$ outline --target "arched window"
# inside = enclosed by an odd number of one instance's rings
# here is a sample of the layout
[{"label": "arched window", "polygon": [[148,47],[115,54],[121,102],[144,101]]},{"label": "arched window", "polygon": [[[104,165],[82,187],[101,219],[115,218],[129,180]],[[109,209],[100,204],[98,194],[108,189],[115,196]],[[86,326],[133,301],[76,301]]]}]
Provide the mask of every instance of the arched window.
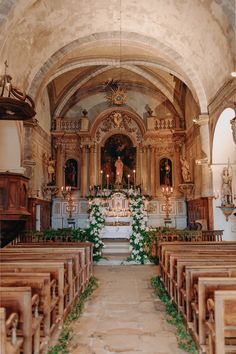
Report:
[{"label": "arched window", "polygon": [[160,172],[160,185],[172,186],[172,164],[171,160],[167,158],[164,158],[160,160],[159,170]]},{"label": "arched window", "polygon": [[65,184],[66,186],[77,187],[78,185],[78,164],[76,160],[74,159],[69,159],[66,161],[65,168]]}]

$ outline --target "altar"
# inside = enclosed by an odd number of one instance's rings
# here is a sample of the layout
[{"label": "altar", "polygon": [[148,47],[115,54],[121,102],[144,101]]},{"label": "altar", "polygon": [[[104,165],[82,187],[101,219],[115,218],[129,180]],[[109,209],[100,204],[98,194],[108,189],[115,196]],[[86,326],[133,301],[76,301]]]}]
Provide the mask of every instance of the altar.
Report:
[{"label": "altar", "polygon": [[102,239],[129,239],[132,230],[131,226],[132,222],[131,213],[129,207],[129,200],[126,195],[126,194],[119,191],[112,194],[112,195],[104,204],[104,209],[105,223],[104,228],[102,232]]}]

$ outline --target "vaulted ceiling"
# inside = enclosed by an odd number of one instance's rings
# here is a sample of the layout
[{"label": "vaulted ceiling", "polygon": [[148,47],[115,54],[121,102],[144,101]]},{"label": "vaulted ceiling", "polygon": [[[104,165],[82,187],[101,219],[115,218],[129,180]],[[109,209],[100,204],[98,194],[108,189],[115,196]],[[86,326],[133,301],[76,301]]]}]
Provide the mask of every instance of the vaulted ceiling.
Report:
[{"label": "vaulted ceiling", "polygon": [[230,78],[230,73],[235,67],[235,7],[234,0],[206,0],[202,1],[164,0],[137,1],[133,0],[100,0],[96,2],[89,0],[70,0],[66,2],[61,0],[2,0],[0,4],[0,71],[4,70],[3,62],[7,59],[9,63],[9,70],[17,83],[24,86],[34,98],[39,107],[41,95],[45,89],[49,92],[50,104],[50,113],[52,117],[76,115],[77,111],[90,105],[91,98],[95,107],[106,102],[104,88],[104,83],[111,79],[118,80],[127,93],[136,92],[143,101],[148,97],[147,103],[160,112],[163,106],[174,115],[184,118],[186,105],[186,94],[191,95],[202,113],[207,112],[207,106],[216,93]]}]

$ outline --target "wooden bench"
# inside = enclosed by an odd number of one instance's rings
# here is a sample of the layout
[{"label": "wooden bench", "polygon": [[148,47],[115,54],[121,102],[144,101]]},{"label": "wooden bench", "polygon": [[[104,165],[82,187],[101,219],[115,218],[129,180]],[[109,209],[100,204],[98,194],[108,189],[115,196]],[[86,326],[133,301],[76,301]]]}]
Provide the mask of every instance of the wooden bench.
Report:
[{"label": "wooden bench", "polygon": [[65,270],[63,262],[12,262],[10,263],[1,263],[1,272],[27,273],[31,272],[34,273],[50,273],[52,281],[54,278],[56,281],[56,294],[59,298],[57,312],[58,320],[62,321],[66,316],[69,312],[70,308],[68,307],[68,303],[67,299],[68,295],[68,286],[66,282],[65,275]]},{"label": "wooden bench", "polygon": [[19,262],[26,262],[33,261],[42,262],[42,263],[50,259],[50,262],[60,262],[60,261],[64,262],[65,272],[65,276],[67,281],[68,287],[68,296],[67,303],[68,301],[68,306],[72,306],[78,298],[79,291],[79,287],[77,279],[76,270],[76,255],[72,256],[73,255],[61,254],[57,254],[53,252],[25,252],[21,254],[17,252],[1,252],[1,263]]},{"label": "wooden bench", "polygon": [[206,323],[209,317],[209,314],[207,310],[207,300],[210,298],[214,299],[214,292],[217,290],[236,290],[236,278],[223,278],[218,277],[218,278],[198,278],[198,284],[194,286],[194,291],[195,295],[194,300],[191,305],[193,310],[193,323],[189,326],[193,332],[194,337],[198,342],[200,346],[205,346],[206,344],[207,331],[206,330]]},{"label": "wooden bench", "polygon": [[85,277],[84,281],[85,285],[87,285],[90,278],[93,274],[93,244],[89,242],[51,242],[41,241],[43,242],[37,241],[39,242],[25,243],[20,243],[4,248],[6,249],[26,247],[34,248],[41,247],[47,247],[57,249],[72,249],[75,251],[80,251],[84,250],[85,254]]},{"label": "wooden bench", "polygon": [[6,309],[1,307],[0,310],[0,353],[3,354],[20,354],[20,349],[22,348],[23,344],[23,338],[17,338],[17,329],[19,318],[19,317],[18,313],[14,312],[10,313],[7,319],[6,316]]},{"label": "wooden bench", "polygon": [[158,252],[159,260],[162,264],[163,260],[163,256],[166,250],[172,250],[172,251],[181,249],[182,250],[186,250],[190,249],[194,247],[197,247],[203,250],[208,246],[215,248],[220,248],[225,245],[234,247],[236,246],[236,242],[234,241],[211,242],[209,242],[203,241],[205,242],[161,242],[159,243]]},{"label": "wooden bench", "polygon": [[209,320],[205,323],[208,330],[208,354],[217,354],[236,353],[236,291],[224,291],[218,290],[214,292],[214,301],[210,298],[207,302],[208,310],[210,313]]},{"label": "wooden bench", "polygon": [[30,287],[33,293],[39,294],[39,313],[43,318],[42,322],[43,326],[43,332],[41,336],[45,337],[45,343],[48,343],[52,334],[57,327],[59,320],[56,313],[57,308],[59,299],[56,295],[56,280],[51,280],[51,277],[49,273],[37,273],[0,273],[0,286],[5,287]]},{"label": "wooden bench", "polygon": [[184,317],[185,315],[188,322],[192,322],[191,302],[193,301],[193,289],[195,284],[198,284],[198,278],[209,277],[236,277],[236,265],[218,265],[214,263],[213,265],[185,265],[185,271],[184,278],[181,291],[183,295],[182,300],[183,302],[179,304],[183,310]]},{"label": "wooden bench", "polygon": [[178,306],[178,307],[182,306],[183,302],[181,288],[182,290],[183,285],[185,269],[187,265],[226,265],[236,265],[236,255],[231,256],[227,256],[223,253],[218,254],[207,254],[203,256],[201,255],[191,255],[191,257],[183,257],[180,255],[179,257],[175,258],[176,262],[171,269],[170,276],[171,290],[170,295]]},{"label": "wooden bench", "polygon": [[38,315],[38,309],[39,297],[36,293],[32,296],[31,288],[27,287],[0,287],[0,307],[5,307],[7,317],[10,313],[16,312],[19,316],[19,321],[17,329],[17,333],[21,337],[23,337],[23,353],[28,354],[32,353],[37,354],[44,348],[44,342],[40,343],[40,325],[42,317]]},{"label": "wooden bench", "polygon": [[219,250],[213,251],[209,250],[209,251],[205,250],[205,252],[199,252],[199,250],[194,250],[191,252],[181,252],[183,251],[178,252],[170,253],[168,257],[168,261],[165,270],[163,270],[164,284],[171,297],[175,299],[177,304],[177,298],[174,294],[176,283],[178,287],[182,284],[177,283],[178,273],[178,269],[177,264],[179,260],[188,262],[192,260],[193,261],[197,261],[201,262],[205,260],[207,261],[212,259],[212,263],[215,260],[225,262],[230,261],[234,262],[236,259],[236,251],[232,251],[228,250],[228,255],[229,256],[225,257],[225,250]]},{"label": "wooden bench", "polygon": [[79,294],[83,291],[86,285],[87,270],[86,269],[86,248],[74,248],[67,247],[69,248],[56,247],[56,246],[52,248],[52,245],[48,245],[40,244],[35,246],[34,244],[26,245],[22,245],[22,247],[16,247],[4,248],[2,251],[6,253],[14,253],[23,254],[26,252],[45,254],[50,253],[60,255],[60,254],[65,255],[70,255],[74,258],[76,269],[76,275],[75,273],[76,281],[76,288],[79,289]]}]

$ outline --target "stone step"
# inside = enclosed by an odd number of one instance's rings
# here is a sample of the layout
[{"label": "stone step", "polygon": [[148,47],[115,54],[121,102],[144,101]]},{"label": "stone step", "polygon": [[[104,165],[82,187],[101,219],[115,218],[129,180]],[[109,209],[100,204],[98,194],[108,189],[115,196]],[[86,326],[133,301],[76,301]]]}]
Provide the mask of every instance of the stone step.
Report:
[{"label": "stone step", "polygon": [[129,251],[130,245],[129,241],[123,241],[112,240],[111,242],[109,241],[105,241],[104,243],[104,247],[102,251],[102,252],[104,255],[111,254],[124,254],[129,255],[130,253],[130,249]]}]

